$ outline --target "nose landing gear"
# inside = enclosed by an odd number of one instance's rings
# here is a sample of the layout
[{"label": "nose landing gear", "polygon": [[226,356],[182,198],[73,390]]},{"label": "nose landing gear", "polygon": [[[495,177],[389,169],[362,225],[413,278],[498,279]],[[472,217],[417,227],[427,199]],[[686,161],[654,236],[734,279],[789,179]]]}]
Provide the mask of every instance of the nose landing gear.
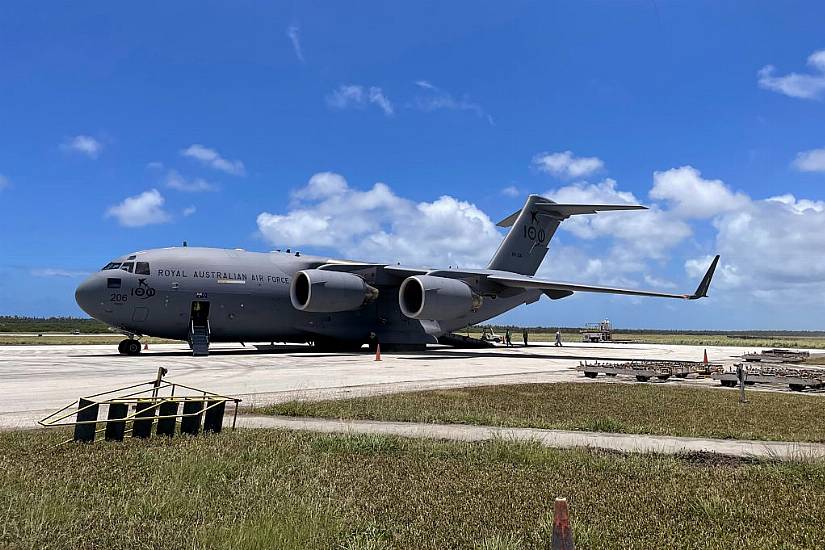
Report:
[{"label": "nose landing gear", "polygon": [[118,350],[121,355],[125,355],[134,356],[140,354],[141,348],[140,342],[137,339],[128,338],[121,341],[118,345]]}]

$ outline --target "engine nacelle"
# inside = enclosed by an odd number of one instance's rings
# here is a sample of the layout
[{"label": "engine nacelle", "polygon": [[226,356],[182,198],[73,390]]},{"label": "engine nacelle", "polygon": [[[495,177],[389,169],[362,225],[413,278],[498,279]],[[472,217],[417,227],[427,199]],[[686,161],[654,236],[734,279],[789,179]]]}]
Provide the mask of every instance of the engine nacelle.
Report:
[{"label": "engine nacelle", "polygon": [[462,281],[449,278],[424,275],[407,277],[402,283],[399,290],[399,303],[402,313],[406,316],[414,319],[435,320],[454,319],[478,310],[482,302],[482,297],[476,294],[469,285]]},{"label": "engine nacelle", "polygon": [[364,279],[354,274],[341,272],[314,269],[298,271],[293,278],[290,288],[290,296],[293,306],[298,310],[317,313],[329,313],[356,310],[378,298],[378,290],[366,283]]}]

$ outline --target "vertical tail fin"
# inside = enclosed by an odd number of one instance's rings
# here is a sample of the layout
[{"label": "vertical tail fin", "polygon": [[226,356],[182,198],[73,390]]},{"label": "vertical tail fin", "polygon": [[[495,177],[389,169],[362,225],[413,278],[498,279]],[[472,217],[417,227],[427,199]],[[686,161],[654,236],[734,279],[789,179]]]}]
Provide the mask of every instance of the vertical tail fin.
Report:
[{"label": "vertical tail fin", "polygon": [[505,271],[531,276],[535,274],[547,253],[548,246],[560,223],[572,215],[585,214],[594,214],[599,211],[644,209],[646,207],[635,205],[581,205],[559,204],[539,195],[530,195],[522,209],[512,214],[497,224],[500,227],[512,227],[491,260],[487,269]]}]

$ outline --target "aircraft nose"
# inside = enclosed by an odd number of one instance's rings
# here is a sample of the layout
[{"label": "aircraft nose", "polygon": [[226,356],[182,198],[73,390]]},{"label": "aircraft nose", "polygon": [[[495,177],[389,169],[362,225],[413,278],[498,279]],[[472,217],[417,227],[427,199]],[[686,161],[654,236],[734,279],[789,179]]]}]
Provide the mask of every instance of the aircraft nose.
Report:
[{"label": "aircraft nose", "polygon": [[99,313],[104,287],[103,279],[96,274],[93,274],[81,283],[77,288],[75,294],[75,298],[78,305],[88,314],[92,317],[97,317]]}]

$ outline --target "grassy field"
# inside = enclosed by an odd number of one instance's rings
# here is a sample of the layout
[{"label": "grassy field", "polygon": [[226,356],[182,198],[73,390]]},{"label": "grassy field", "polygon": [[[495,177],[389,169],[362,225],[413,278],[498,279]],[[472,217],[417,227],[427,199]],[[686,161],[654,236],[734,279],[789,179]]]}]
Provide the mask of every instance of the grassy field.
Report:
[{"label": "grassy field", "polygon": [[403,393],[382,396],[312,402],[294,401],[264,408],[264,413],[297,416],[468,424],[701,437],[824,442],[825,438],[825,400],[821,397],[750,391],[747,396],[749,403],[739,405],[737,392],[717,389],[675,387],[658,384],[560,383],[493,386]]},{"label": "grassy field", "polygon": [[532,444],[488,443],[451,443],[372,436],[349,436],[261,430],[248,430],[203,437],[54,447],[66,433],[22,432],[0,433],[0,547],[34,549],[91,548],[258,548],[413,549],[473,548],[490,550],[549,548],[553,498],[568,497],[574,534],[578,548],[815,548],[821,544],[825,509],[825,462],[771,463],[693,456],[624,455],[581,450],[551,450]]},{"label": "grassy field", "polygon": [[[0,335],[0,345],[89,345],[93,344],[106,345],[116,345],[126,337],[121,334],[103,335],[99,336],[91,335],[75,335],[71,336],[63,335],[55,335],[43,334],[43,336],[32,336]],[[157,344],[166,343],[177,343],[180,341],[149,337],[145,337],[141,339],[141,343]]]},{"label": "grassy field", "polygon": [[[676,345],[717,346],[729,346],[750,348],[754,350],[766,348],[798,348],[825,349],[825,337],[819,336],[806,336],[770,335],[749,336],[719,333],[667,332],[646,332],[617,332],[613,334],[613,340],[637,343]],[[531,331],[529,335],[529,342],[552,342],[555,338],[555,332]],[[581,333],[562,330],[562,339],[565,344],[581,343]],[[522,343],[521,329],[515,329],[512,333],[512,340],[517,346]],[[477,338],[481,337],[481,332],[473,331],[459,333]],[[504,331],[496,331],[496,334],[503,337]]]}]

